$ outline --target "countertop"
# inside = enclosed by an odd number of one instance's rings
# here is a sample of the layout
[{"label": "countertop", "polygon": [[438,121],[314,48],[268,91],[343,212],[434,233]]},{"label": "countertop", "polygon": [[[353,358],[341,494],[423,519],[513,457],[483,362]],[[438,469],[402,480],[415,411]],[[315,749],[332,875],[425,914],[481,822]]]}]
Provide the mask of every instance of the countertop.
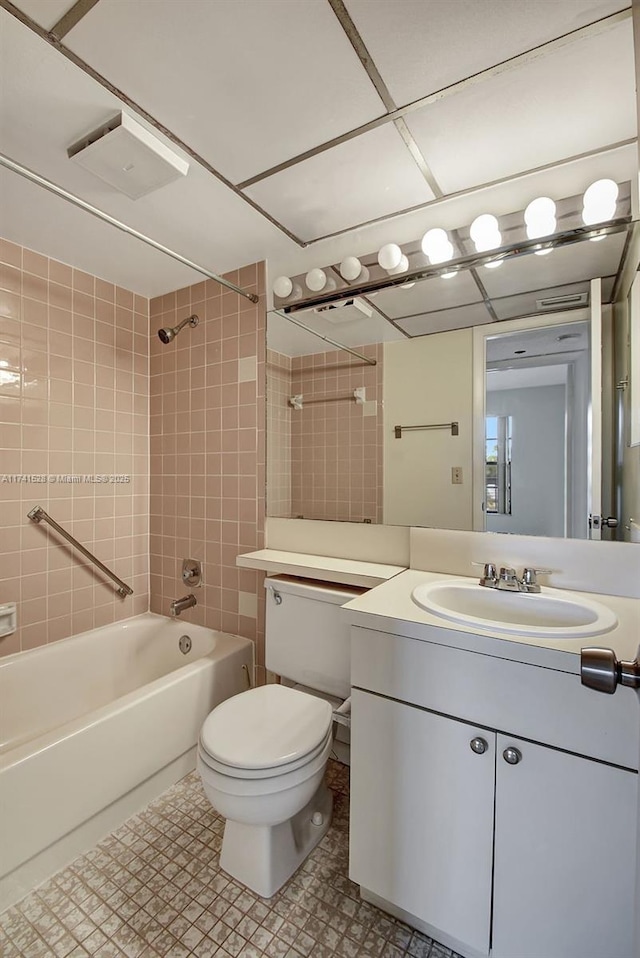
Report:
[{"label": "countertop", "polygon": [[471,634],[468,626],[444,619],[423,609],[412,600],[411,594],[416,585],[445,580],[455,581],[465,577],[413,570],[406,570],[343,606],[353,625],[533,665],[580,674],[580,649],[588,647],[612,648],[620,660],[634,660],[640,644],[640,599],[549,589],[550,593],[557,592],[577,599],[589,598],[613,610],[618,618],[618,625],[608,633],[586,638],[561,639],[510,634],[493,627],[479,628]]},{"label": "countertop", "polygon": [[400,566],[331,557],[290,552],[266,548],[255,552],[239,555],[236,560],[236,565],[240,567],[263,570],[270,574],[286,574],[306,578],[319,579],[324,581],[366,587],[374,587],[403,571],[404,567]]}]

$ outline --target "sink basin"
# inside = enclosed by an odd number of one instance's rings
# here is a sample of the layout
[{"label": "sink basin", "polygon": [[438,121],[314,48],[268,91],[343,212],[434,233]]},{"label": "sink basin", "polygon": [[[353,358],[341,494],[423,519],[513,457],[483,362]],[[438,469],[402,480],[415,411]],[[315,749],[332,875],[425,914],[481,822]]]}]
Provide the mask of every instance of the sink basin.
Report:
[{"label": "sink basin", "polygon": [[417,586],[412,593],[412,600],[423,609],[442,618],[464,625],[527,636],[537,636],[558,639],[584,638],[607,633],[617,625],[617,618],[612,611],[600,603],[555,589],[544,589],[538,594],[504,591],[480,586],[476,579],[462,579],[438,581]]}]

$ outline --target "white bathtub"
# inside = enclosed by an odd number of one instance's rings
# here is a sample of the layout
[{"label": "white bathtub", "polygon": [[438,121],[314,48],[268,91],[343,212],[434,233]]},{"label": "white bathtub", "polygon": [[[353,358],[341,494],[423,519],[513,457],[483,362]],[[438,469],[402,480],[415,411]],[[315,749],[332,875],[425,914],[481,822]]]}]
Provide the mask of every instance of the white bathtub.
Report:
[{"label": "white bathtub", "polygon": [[[253,665],[253,644],[248,640],[148,613],[50,645],[0,659],[0,912],[195,767],[195,747],[202,722],[214,705],[247,688]],[[183,634],[192,638],[191,652],[183,655],[177,644]]]}]

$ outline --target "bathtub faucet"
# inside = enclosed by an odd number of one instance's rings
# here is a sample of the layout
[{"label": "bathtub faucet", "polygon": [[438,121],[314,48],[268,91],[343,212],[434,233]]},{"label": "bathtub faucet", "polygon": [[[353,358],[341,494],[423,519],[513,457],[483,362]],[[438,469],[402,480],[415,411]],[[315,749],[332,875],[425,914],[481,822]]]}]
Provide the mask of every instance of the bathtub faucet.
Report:
[{"label": "bathtub faucet", "polygon": [[176,617],[180,615],[184,611],[189,608],[193,607],[197,604],[197,600],[193,594],[189,594],[189,595],[179,599],[173,600],[170,605],[170,610],[171,616]]}]

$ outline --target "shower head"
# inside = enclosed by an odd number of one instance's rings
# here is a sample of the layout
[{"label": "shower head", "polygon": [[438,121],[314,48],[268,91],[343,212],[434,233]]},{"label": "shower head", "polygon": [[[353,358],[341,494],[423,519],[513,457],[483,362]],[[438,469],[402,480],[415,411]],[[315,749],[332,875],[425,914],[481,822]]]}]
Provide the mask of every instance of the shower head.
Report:
[{"label": "shower head", "polygon": [[162,328],[158,330],[158,336],[163,344],[167,344],[171,342],[186,324],[188,324],[193,327],[197,326],[199,322],[199,318],[195,313],[185,319],[174,328]]}]

